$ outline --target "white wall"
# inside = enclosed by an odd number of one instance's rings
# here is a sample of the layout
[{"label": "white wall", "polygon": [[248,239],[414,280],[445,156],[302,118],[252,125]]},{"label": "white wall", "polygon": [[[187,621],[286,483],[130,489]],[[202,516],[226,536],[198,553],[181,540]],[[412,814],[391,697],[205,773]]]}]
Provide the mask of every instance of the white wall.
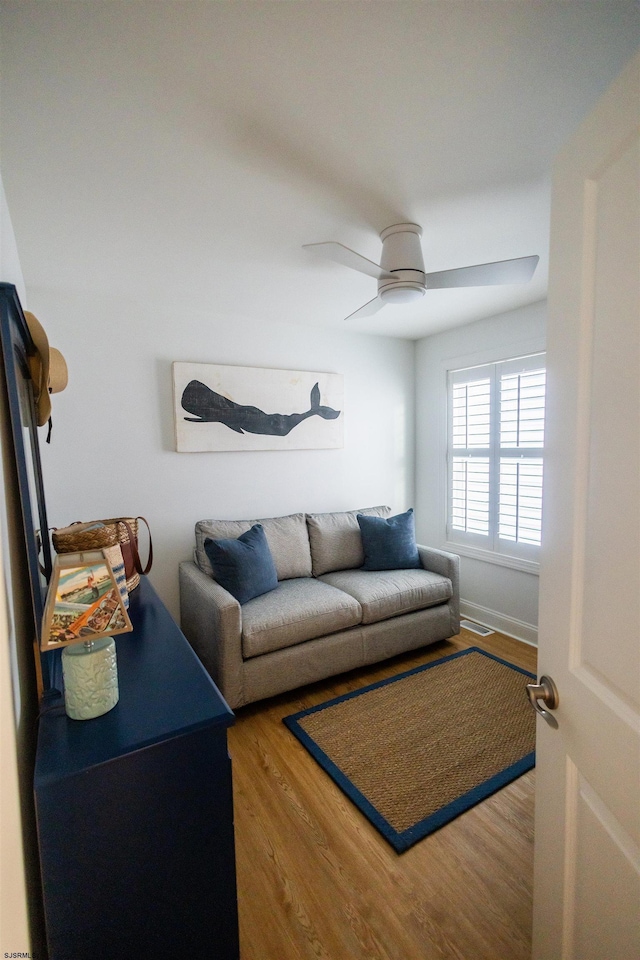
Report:
[{"label": "white wall", "polygon": [[[53,432],[51,445],[41,444],[49,523],[54,526],[104,517],[143,514],[149,521],[153,534],[155,559],[151,579],[174,614],[178,616],[178,562],[190,556],[195,521],[205,518],[260,518],[300,511],[330,511],[387,503],[396,511],[413,504],[413,405],[414,401],[413,342],[282,324],[259,323],[235,316],[222,316],[214,309],[177,313],[163,303],[163,290],[146,290],[143,303],[116,297],[104,299],[75,288],[61,292],[28,287],[30,306],[46,327],[51,344],[62,350],[68,362],[69,384],[65,392],[53,396]],[[233,452],[188,454],[174,452],[171,362],[177,360],[343,373],[345,378],[345,448],[340,450]]]},{"label": "white wall", "polygon": [[[416,346],[416,495],[417,529],[419,540],[435,546],[444,546],[446,541],[445,515],[446,479],[446,369],[509,358],[545,349],[546,301],[529,306],[451,330],[419,341]],[[461,598],[463,614],[532,643],[537,637],[538,576],[530,573],[462,556],[461,561]]]},{"label": "white wall", "polygon": [[[30,944],[22,831],[21,776],[24,792],[30,792],[28,757],[33,751],[29,741],[29,728],[33,729],[32,712],[24,701],[19,675],[20,645],[26,641],[19,620],[19,603],[14,603],[14,595],[20,591],[19,562],[11,548],[10,528],[13,518],[10,514],[15,502],[11,487],[11,465],[8,457],[9,425],[4,400],[4,385],[0,383],[1,424],[0,469],[0,813],[0,955],[30,951]],[[4,190],[0,178],[0,281],[13,283],[23,295],[24,285]]]},{"label": "white wall", "polygon": [[[276,3],[262,10],[282,46],[274,49],[256,26],[253,4],[35,3],[2,8],[3,62],[2,144],[5,181],[26,281],[29,305],[69,364],[69,388],[53,398],[52,444],[41,444],[49,523],[59,527],[73,521],[142,513],[152,526],[155,558],[151,578],[174,615],[178,614],[178,562],[190,556],[195,521],[207,517],[258,518],[300,511],[329,511],[385,503],[400,511],[413,501],[413,342],[351,333],[347,325],[314,327],[306,309],[326,313],[297,264],[309,260],[302,248],[333,215],[322,165],[332,149],[328,137],[319,141],[321,163],[305,162],[304,135],[291,128],[278,144],[276,116],[250,121],[270,84],[286,115],[292,94],[307,118],[310,105],[287,70],[314,48],[316,37],[294,30]],[[346,443],[343,450],[178,454],[173,446],[171,361],[193,361],[344,374]],[[366,190],[366,208],[355,221],[362,227],[378,211]],[[357,166],[347,180],[346,214],[353,225],[351,181],[360,176]],[[284,257],[287,280],[267,296]],[[321,171],[321,189],[307,186],[315,171]],[[306,169],[301,181],[296,175],[296,156]]]}]

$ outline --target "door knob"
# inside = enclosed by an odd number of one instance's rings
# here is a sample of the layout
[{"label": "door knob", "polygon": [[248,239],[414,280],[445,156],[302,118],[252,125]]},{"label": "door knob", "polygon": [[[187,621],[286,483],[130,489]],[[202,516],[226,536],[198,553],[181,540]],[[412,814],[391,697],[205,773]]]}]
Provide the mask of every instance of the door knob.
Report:
[{"label": "door knob", "polygon": [[[559,704],[559,696],[557,688],[552,678],[545,676],[541,676],[539,684],[527,684],[526,688],[531,704],[536,711],[546,720],[554,722],[554,718],[549,714],[548,710],[556,710]],[[544,709],[540,704],[540,700],[544,704],[547,709]]]}]

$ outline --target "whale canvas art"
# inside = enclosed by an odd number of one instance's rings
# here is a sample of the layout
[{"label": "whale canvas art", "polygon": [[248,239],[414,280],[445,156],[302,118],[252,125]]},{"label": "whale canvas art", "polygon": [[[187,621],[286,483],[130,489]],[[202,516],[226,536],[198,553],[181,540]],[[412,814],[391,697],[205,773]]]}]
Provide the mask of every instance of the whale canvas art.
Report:
[{"label": "whale canvas art", "polygon": [[344,441],[343,378],[340,374],[179,362],[173,362],[173,380],[176,448],[178,452],[198,452],[256,450],[327,449],[343,447]]}]

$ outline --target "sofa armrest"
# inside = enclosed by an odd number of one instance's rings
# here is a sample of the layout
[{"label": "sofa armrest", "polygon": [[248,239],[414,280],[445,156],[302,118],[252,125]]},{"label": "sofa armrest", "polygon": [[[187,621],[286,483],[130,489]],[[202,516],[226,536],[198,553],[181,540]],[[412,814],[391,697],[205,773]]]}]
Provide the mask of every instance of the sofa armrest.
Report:
[{"label": "sofa armrest", "polygon": [[191,561],[183,561],[179,569],[181,629],[204,666],[231,707],[239,706],[243,701],[243,664],[241,646],[242,622],[241,606],[236,599],[214,580],[205,574]]},{"label": "sofa armrest", "polygon": [[418,544],[418,549],[422,565],[424,569],[437,573],[450,579],[452,586],[452,597],[449,602],[451,610],[453,635],[458,634],[460,630],[460,580],[459,575],[460,559],[457,555],[433,548]]}]

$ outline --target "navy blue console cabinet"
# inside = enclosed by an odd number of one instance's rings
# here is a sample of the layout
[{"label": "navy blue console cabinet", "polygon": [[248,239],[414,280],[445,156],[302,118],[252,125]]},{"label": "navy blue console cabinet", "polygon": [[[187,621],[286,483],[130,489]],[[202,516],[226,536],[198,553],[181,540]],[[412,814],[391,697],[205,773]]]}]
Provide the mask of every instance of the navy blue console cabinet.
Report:
[{"label": "navy blue console cabinet", "polygon": [[231,770],[226,731],[234,720],[232,713],[145,576],[129,600],[133,632],[116,637],[120,699],[115,708],[103,716],[86,722],[68,719],[61,703],[43,714],[40,723],[34,785],[49,960],[203,960],[235,960],[239,957]]}]

